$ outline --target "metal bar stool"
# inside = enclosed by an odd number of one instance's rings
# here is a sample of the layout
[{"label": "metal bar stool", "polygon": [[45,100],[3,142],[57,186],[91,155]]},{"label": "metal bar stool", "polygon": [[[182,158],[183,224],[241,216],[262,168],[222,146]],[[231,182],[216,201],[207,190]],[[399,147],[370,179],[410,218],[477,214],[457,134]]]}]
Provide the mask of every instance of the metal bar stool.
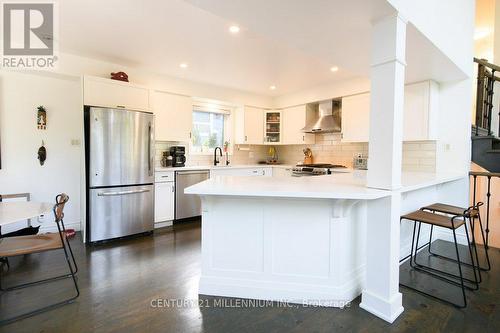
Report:
[{"label": "metal bar stool", "polygon": [[[69,242],[66,237],[66,231],[63,220],[64,215],[63,211],[65,205],[70,198],[65,194],[61,194],[56,197],[56,203],[54,206],[53,211],[58,232],[38,235],[26,236],[20,236],[5,238],[0,243],[0,257],[10,257],[29,254],[55,250],[63,250],[65,260],[68,266],[69,273],[41,280],[30,282],[8,287],[2,287],[0,279],[0,290],[5,291],[11,291],[65,278],[71,278],[74,285],[75,293],[74,295],[61,301],[6,319],[0,320],[0,325],[4,325],[12,322],[21,319],[53,309],[62,305],[72,303],[80,294],[76,278],[77,267]],[[74,267],[70,264],[72,258]]]},{"label": "metal bar stool", "polygon": [[[476,287],[470,287],[465,285],[466,280],[463,275],[462,264],[460,257],[456,235],[456,229],[464,225],[469,246],[469,253],[472,262],[473,256],[468,234],[466,219],[462,216],[454,216],[450,217],[420,210],[401,216],[401,220],[405,219],[415,221],[413,230],[411,251],[410,256],[410,266],[416,270],[430,275],[434,277],[461,288],[463,300],[461,304],[445,299],[408,285],[401,284],[403,286],[428,296],[458,307],[463,308],[467,305],[465,289],[477,290],[479,285],[475,269],[473,269],[475,281],[469,280]],[[447,272],[422,265],[416,262],[418,242],[420,234],[421,223],[447,228],[452,230],[454,240],[459,276]],[[419,227],[417,233],[417,222]],[[416,232],[418,237],[415,237]],[[460,280],[457,283],[456,279]]]},{"label": "metal bar stool", "polygon": [[[422,210],[426,210],[434,212],[438,212],[446,214],[455,215],[463,215],[469,212],[470,214],[469,218],[473,244],[475,251],[476,260],[477,266],[479,270],[479,277],[481,283],[481,276],[480,271],[489,271],[491,268],[490,260],[488,252],[488,248],[486,246],[486,241],[483,227],[480,214],[480,207],[484,205],[482,202],[477,202],[475,206],[472,206],[467,209],[461,207],[439,203],[437,203],[427,206],[421,208]],[[475,241],[475,233],[474,231],[476,218],[479,222],[479,226],[483,243],[486,247],[484,248],[487,265],[486,267],[481,267],[478,256],[477,249],[477,245]],[[432,252],[431,247],[432,238],[433,226],[431,226],[431,230],[429,242],[429,246],[428,250],[430,254],[448,260],[456,260],[451,258]],[[471,266],[471,264],[467,263],[461,263],[465,265]]]}]

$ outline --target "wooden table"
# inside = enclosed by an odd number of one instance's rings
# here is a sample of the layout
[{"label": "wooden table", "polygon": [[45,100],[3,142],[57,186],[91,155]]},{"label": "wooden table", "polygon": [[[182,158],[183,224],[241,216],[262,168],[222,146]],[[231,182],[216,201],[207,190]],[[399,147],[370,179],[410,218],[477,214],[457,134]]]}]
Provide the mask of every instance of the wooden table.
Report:
[{"label": "wooden table", "polygon": [[29,201],[30,202],[0,202],[0,227],[9,224],[36,217],[40,215],[45,214],[52,211],[54,204],[50,203]]}]

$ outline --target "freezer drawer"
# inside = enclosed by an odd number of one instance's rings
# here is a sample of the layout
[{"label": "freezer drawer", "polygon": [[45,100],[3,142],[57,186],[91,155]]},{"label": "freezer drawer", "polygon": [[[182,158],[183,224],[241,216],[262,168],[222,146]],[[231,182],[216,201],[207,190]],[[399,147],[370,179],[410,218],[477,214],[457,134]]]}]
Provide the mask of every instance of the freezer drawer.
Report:
[{"label": "freezer drawer", "polygon": [[204,171],[182,171],[176,172],[175,181],[176,184],[175,189],[175,220],[193,217],[201,215],[201,201],[199,197],[200,196],[185,194],[183,189],[208,179],[209,177],[209,170]]},{"label": "freezer drawer", "polygon": [[153,230],[154,224],[154,208],[153,204],[154,192],[154,187],[151,183],[151,185],[90,189],[89,196],[89,241],[93,242],[103,240],[126,236]]}]

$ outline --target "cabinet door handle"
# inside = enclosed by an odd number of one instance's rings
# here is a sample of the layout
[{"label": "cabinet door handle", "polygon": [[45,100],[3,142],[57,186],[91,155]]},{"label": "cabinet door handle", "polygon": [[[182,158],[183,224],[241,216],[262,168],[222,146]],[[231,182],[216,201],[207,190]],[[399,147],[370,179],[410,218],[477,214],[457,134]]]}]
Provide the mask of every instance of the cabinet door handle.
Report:
[{"label": "cabinet door handle", "polygon": [[247,142],[247,136],[245,134],[245,142]]},{"label": "cabinet door handle", "polygon": [[175,191],[175,187],[173,185],[172,187],[172,193],[176,192]]},{"label": "cabinet door handle", "polygon": [[115,107],[120,108],[125,108],[125,106],[123,105],[118,105]]},{"label": "cabinet door handle", "polygon": [[192,132],[189,132],[189,137],[191,140],[192,136]]},{"label": "cabinet door handle", "polygon": [[303,135],[303,141],[305,141],[305,135]]}]

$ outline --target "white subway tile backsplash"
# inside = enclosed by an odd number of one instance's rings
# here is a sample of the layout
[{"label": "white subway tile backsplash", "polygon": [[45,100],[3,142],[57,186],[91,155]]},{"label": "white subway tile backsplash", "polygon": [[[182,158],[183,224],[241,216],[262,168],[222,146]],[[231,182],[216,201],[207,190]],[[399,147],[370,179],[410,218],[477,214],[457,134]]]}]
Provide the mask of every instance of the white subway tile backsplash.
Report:
[{"label": "white subway tile backsplash", "polygon": [[[313,145],[283,145],[275,146],[277,151],[280,162],[287,164],[295,164],[298,162],[302,162],[304,158],[303,149],[308,147],[312,150],[315,163],[326,163],[341,164],[351,168],[353,164],[353,159],[357,154],[368,155],[368,143],[348,143],[339,141],[340,136],[337,134],[316,134],[316,143]],[[435,172],[436,150],[436,141],[413,141],[403,143],[403,170],[409,171]],[[266,159],[269,146],[261,145],[236,145],[230,158],[231,164],[255,164]],[[156,142],[155,164],[159,167],[163,151],[169,150],[170,146],[179,145],[190,146],[186,143],[174,142]],[[186,165],[211,165],[214,157],[210,155],[196,155],[188,154]]]},{"label": "white subway tile backsplash", "polygon": [[[334,137],[338,138],[339,136],[335,134],[316,134],[316,144],[310,146],[302,145],[294,145],[278,146],[278,150],[280,154],[280,160],[287,164],[293,164],[299,161],[303,161],[303,155],[302,151],[305,147],[309,147],[313,153],[314,162],[322,163],[321,162],[345,165],[352,168],[353,159],[357,154],[368,155],[368,143],[348,143],[335,140],[330,140]],[[435,141],[414,141],[403,143],[403,170],[410,171],[418,171],[431,172],[435,171],[436,145]]]}]

